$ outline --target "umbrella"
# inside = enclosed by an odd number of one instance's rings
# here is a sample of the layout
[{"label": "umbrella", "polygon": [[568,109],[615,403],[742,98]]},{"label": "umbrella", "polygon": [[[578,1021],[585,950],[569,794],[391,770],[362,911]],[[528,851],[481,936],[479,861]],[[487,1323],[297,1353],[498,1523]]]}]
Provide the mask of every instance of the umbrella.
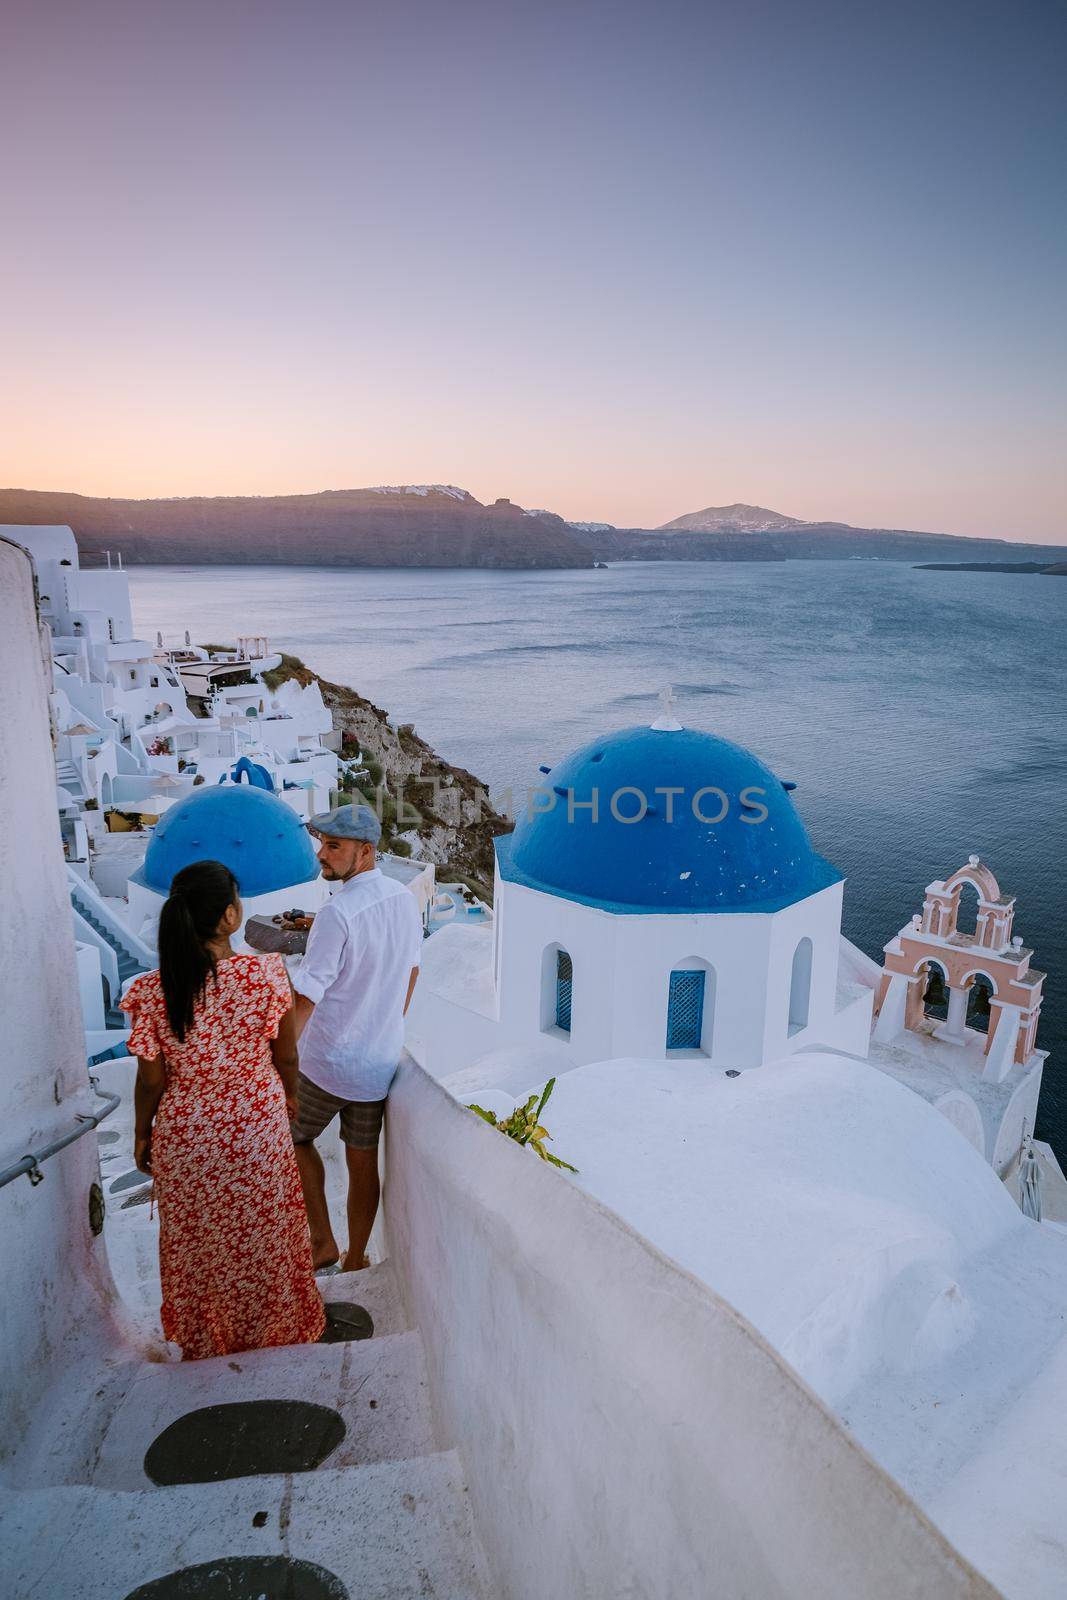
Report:
[{"label": "umbrella", "polygon": [[1040,1223],[1041,1217],[1041,1175],[1039,1163],[1030,1136],[1025,1134],[1019,1171],[1019,1188],[1020,1204],[1023,1214]]}]

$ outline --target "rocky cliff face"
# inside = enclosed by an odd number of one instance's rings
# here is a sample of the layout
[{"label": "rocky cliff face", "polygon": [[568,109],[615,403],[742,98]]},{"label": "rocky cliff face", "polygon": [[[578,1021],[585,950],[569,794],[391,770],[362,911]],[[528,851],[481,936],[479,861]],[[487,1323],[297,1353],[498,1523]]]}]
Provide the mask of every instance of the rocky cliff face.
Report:
[{"label": "rocky cliff face", "polygon": [[464,490],[448,485],[418,485],[334,491],[298,496],[126,500],[14,489],[0,490],[0,523],[68,524],[75,533],[83,561],[101,558],[105,550],[121,551],[127,563],[249,563],[303,565],[536,568],[590,567],[593,559],[560,518],[548,513],[528,514],[505,498],[485,506]]},{"label": "rocky cliff face", "polygon": [[297,658],[283,655],[282,666],[264,678],[271,689],[290,677],[304,686],[316,682],[342,736],[342,757],[351,757],[360,750],[368,776],[350,781],[349,790],[376,808],[383,819],[383,849],[396,849],[436,863],[441,878],[466,880],[487,902],[492,900],[494,869],[493,838],[512,829],[513,822],[492,809],[482,784],[472,774],[443,760],[408,724],[393,728],[385,712],[354,690],[319,677]]}]

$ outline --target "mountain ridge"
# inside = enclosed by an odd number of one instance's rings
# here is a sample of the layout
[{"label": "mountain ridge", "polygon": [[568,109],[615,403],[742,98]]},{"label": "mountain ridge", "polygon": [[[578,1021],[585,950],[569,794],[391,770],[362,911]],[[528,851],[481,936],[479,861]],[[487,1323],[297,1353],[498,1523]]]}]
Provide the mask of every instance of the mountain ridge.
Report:
[{"label": "mountain ridge", "polygon": [[897,529],[862,529],[838,522],[811,522],[741,503],[690,513],[656,529],[620,528],[608,523],[568,521],[550,511],[524,508],[505,497],[483,504],[462,487],[450,484],[409,484],[326,490],[282,496],[193,496],[146,499],[86,496],[64,491],[0,489],[0,523],[67,524],[75,531],[84,558],[91,563],[119,550],[129,564],[226,564],[539,569],[586,568],[608,561],[782,561],[790,559],[876,559],[919,562],[994,558],[1001,554],[1050,562],[1067,558],[1067,547]]},{"label": "mountain ridge", "polygon": [[681,530],[698,532],[718,531],[769,532],[801,527],[806,525],[803,521],[762,507],[740,503],[724,506],[709,506],[700,511],[689,513],[661,525],[657,531]]},{"label": "mountain ridge", "polygon": [[561,518],[545,512],[528,516],[504,497],[487,506],[454,485],[404,485],[322,491],[292,496],[198,496],[158,499],[83,496],[68,492],[0,489],[0,523],[65,523],[73,529],[84,557],[91,559],[120,548],[127,563],[261,564],[529,568],[589,568],[594,560]]}]

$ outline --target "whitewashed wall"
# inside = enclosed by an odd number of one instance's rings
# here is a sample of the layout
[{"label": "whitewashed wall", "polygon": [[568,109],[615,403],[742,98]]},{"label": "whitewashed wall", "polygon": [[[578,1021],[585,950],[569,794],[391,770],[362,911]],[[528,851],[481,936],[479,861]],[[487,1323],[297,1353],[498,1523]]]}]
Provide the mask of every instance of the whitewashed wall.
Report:
[{"label": "whitewashed wall", "polygon": [[[624,1056],[655,1057],[664,1054],[670,970],[695,957],[707,963],[715,973],[714,1022],[708,1055],[714,1063],[751,1067],[816,1043],[865,1053],[869,1005],[848,1018],[835,1010],[840,939],[842,884],[835,884],[775,914],[729,913],[710,915],[615,915],[498,878],[495,889],[499,1021],[491,1031],[477,1024],[480,1048],[558,1042],[562,1071],[565,1066]],[[574,968],[570,1038],[544,1031],[544,956],[556,944],[570,954]],[[791,963],[799,940],[812,940],[813,956],[808,1027],[791,1034],[788,1019]],[[464,1023],[445,1014],[454,1007],[455,993],[436,1007],[429,992],[420,995],[420,1035],[464,1038]],[[434,1070],[439,1077],[467,1064],[473,1055],[468,1042],[464,1060],[447,1061],[435,1045]],[[427,991],[434,987],[429,960]]]},{"label": "whitewashed wall", "polygon": [[[72,1128],[77,1113],[97,1108],[88,1083],[67,875],[61,851],[48,711],[48,683],[35,614],[30,561],[24,552],[0,537],[0,1000],[5,1044],[0,1056],[0,1168]],[[0,1436],[0,1458],[18,1447],[42,1391],[66,1368],[77,1344],[108,1336],[112,1288],[102,1238],[93,1239],[89,1226],[89,1188],[99,1174],[95,1139],[90,1133],[45,1164],[45,1181],[33,1188],[24,1176],[0,1191],[0,1243],[3,1289],[0,1299],[0,1402],[5,1425]]]},{"label": "whitewashed wall", "polygon": [[403,1060],[389,1103],[385,1212],[390,1252],[425,1342],[441,1443],[459,1447],[467,1470],[478,1532],[496,1575],[498,1600],[594,1600],[625,1595],[631,1600],[811,1600],[994,1600],[994,1594],[741,1316],[587,1195],[465,1111],[408,1057]]},{"label": "whitewashed wall", "polygon": [[501,1016],[525,1038],[535,1034],[536,975],[543,947],[556,941],[570,952],[574,968],[571,1047],[575,1060],[584,1061],[627,1054],[656,1056],[664,1051],[669,972],[688,958],[702,958],[716,974],[715,1017],[710,1059],[748,1067],[783,1054],[802,1039],[788,1036],[787,1015],[790,963],[798,940],[807,934],[814,946],[810,1038],[831,1042],[840,928],[841,892],[838,884],[776,914],[724,913],[715,915],[615,916],[516,884],[497,882],[507,930],[501,953]]}]

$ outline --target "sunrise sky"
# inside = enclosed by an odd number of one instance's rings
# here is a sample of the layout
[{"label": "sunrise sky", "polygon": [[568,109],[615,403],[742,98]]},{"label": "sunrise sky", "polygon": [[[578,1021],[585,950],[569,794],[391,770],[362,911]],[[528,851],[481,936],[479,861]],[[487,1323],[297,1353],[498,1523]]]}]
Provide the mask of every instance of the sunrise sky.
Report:
[{"label": "sunrise sky", "polygon": [[0,484],[118,495],[294,492],[382,483],[444,481],[577,517],[648,527],[702,506],[744,499],[802,517],[1067,542],[1065,103],[1067,13],[1060,4],[768,0],[587,4],[579,0],[172,0],[8,0],[0,45],[0,147],[5,245],[0,255]]}]

